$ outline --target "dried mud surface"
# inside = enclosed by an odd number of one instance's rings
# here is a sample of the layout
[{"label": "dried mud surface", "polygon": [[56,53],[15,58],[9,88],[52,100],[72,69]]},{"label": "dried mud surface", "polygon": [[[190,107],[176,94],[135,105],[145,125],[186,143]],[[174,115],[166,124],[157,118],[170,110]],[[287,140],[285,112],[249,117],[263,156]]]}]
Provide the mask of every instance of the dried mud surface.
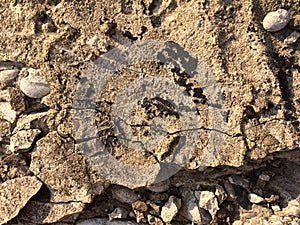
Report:
[{"label": "dried mud surface", "polygon": [[[80,225],[97,224],[268,224],[300,224],[300,154],[299,147],[300,83],[300,41],[290,45],[284,43],[285,38],[293,32],[290,24],[279,32],[271,33],[263,29],[262,22],[266,13],[282,8],[287,9],[292,18],[299,15],[300,2],[295,0],[276,1],[266,0],[190,0],[143,0],[139,1],[123,0],[118,1],[24,0],[0,0],[0,75],[9,70],[17,72],[13,78],[5,82],[0,78],[0,224],[76,224]],[[149,137],[151,120],[158,117],[166,121],[167,136],[163,140],[159,147],[148,148],[143,152],[125,146],[117,137],[110,116],[115,98],[121,90],[143,74],[150,74],[160,78],[168,78],[185,91],[194,104],[199,116],[198,126],[199,135],[191,158],[185,167],[165,182],[146,187],[146,182],[134,183],[137,177],[123,177],[119,180],[110,180],[97,172],[80,149],[80,143],[88,140],[75,138],[72,121],[72,109],[74,97],[80,80],[97,59],[113,49],[132,43],[152,40],[177,44],[197,58],[202,60],[213,75],[220,89],[224,103],[223,119],[226,124],[226,130],[212,129],[212,117],[209,111],[212,107],[199,84],[185,72],[155,62],[139,63],[124,68],[116,73],[106,84],[96,102],[96,124],[99,137],[114,158],[126,164],[136,166],[149,166],[168,158],[182,135],[178,112],[166,100],[158,98],[143,99],[131,112],[129,120],[134,135],[145,138]],[[50,93],[40,99],[27,97],[20,89],[20,80],[25,77],[29,67],[38,70],[50,87]],[[217,132],[222,133],[224,139],[216,157],[207,168],[202,168],[201,163],[209,137]],[[82,117],[78,130],[83,134],[90,128]],[[185,60],[184,56],[177,60]]]}]

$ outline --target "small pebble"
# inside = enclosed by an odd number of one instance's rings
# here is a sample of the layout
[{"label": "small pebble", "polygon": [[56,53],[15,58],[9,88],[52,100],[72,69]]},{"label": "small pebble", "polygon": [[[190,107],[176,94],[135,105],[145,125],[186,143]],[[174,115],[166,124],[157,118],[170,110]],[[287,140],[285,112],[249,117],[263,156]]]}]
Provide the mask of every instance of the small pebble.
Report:
[{"label": "small pebble", "polygon": [[300,37],[300,32],[294,31],[286,38],[285,37],[284,43],[288,45],[290,45],[296,43],[297,41]]},{"label": "small pebble", "polygon": [[112,188],[113,197],[119,201],[124,203],[131,204],[139,199],[139,196],[133,192],[134,191],[130,189],[125,187],[116,187]]},{"label": "small pebble", "polygon": [[300,14],[295,16],[293,17],[295,18],[292,18],[289,24],[289,27],[292,29],[300,31]]},{"label": "small pebble", "polygon": [[290,16],[288,11],[284,9],[278,9],[277,11],[269,12],[265,17],[263,21],[263,26],[267,31],[274,32],[282,30],[289,22],[290,20]]},{"label": "small pebble", "polygon": [[259,177],[259,179],[263,181],[268,181],[266,182],[270,181],[270,176],[266,174],[261,174]]},{"label": "small pebble", "polygon": [[46,80],[39,74],[39,71],[31,68],[26,70],[29,74],[27,77],[23,77],[20,81],[20,88],[22,92],[26,95],[31,98],[41,98],[45,96],[50,93],[50,86]]},{"label": "small pebble", "polygon": [[251,193],[248,195],[248,198],[251,203],[258,204],[264,201],[264,198],[261,197],[255,194]]}]

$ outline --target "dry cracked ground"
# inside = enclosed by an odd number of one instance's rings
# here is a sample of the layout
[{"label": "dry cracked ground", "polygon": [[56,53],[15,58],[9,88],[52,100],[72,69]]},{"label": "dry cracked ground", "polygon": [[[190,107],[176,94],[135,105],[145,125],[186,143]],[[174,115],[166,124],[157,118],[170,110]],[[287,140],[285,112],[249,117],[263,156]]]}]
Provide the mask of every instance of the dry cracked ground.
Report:
[{"label": "dry cracked ground", "polygon": [[[0,0],[0,224],[16,225],[47,224],[65,225],[70,224],[83,225],[186,224],[283,225],[300,225],[300,162],[299,139],[300,91],[300,65],[299,16],[300,2],[296,0],[109,0],[105,1],[97,0]],[[267,13],[285,8],[290,16],[289,23],[276,32],[264,29],[263,20]],[[160,56],[165,62],[155,60],[141,61],[140,56],[158,53],[159,45],[163,46]],[[138,83],[154,77],[152,83],[156,91],[163,90],[163,95],[157,95]],[[189,158],[172,158],[178,149],[183,150],[182,145],[188,146]],[[131,62],[113,72],[111,77],[105,73],[121,61]],[[107,154],[97,151],[93,146],[100,143],[105,147]],[[208,145],[214,157],[208,158],[209,164],[202,164],[207,154]],[[132,133],[129,139],[121,135],[123,126]],[[193,109],[194,114],[189,113],[183,122],[184,112]],[[129,46],[129,51],[117,51],[124,46]],[[140,99],[128,98],[141,92]],[[202,75],[202,83],[197,80],[195,74]],[[187,103],[178,108],[174,102]],[[163,119],[164,127],[155,127]],[[174,165],[171,169],[156,165]],[[118,121],[112,119],[121,115],[125,116]],[[92,82],[88,82],[87,75],[92,76]],[[78,98],[78,89],[84,93]],[[144,146],[140,140],[148,140]],[[155,134],[161,138],[156,142]],[[160,164],[167,160],[170,164]]]}]

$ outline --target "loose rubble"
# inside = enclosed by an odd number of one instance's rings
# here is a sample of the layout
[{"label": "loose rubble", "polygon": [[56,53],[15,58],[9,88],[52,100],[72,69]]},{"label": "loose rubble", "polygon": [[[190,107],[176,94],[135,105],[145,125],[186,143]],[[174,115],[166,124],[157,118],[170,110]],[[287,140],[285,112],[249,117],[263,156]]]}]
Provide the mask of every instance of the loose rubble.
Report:
[{"label": "loose rubble", "polygon": [[276,32],[281,30],[288,24],[290,20],[290,16],[288,11],[284,9],[278,9],[277,11],[269,12],[265,17],[263,21],[263,27],[268,31],[272,32]]}]

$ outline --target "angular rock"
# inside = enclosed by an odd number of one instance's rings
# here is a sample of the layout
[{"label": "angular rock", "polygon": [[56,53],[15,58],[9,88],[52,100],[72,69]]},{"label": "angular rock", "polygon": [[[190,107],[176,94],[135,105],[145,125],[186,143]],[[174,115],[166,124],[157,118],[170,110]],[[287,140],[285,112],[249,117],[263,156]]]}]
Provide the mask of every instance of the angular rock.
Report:
[{"label": "angular rock", "polygon": [[251,203],[258,204],[264,201],[264,198],[261,197],[253,193],[250,193],[248,196],[248,198]]},{"label": "angular rock", "polygon": [[40,71],[32,68],[28,68],[30,69],[26,69],[26,71],[28,74],[28,76],[22,78],[19,85],[22,92],[26,95],[31,98],[41,98],[45,96],[50,93],[50,86],[49,84],[40,73]]},{"label": "angular rock", "polygon": [[178,212],[181,206],[181,199],[179,199],[174,196],[170,196],[167,203],[162,207],[161,213],[161,217],[163,221],[167,223],[171,222]]},{"label": "angular rock", "polygon": [[75,152],[75,148],[74,141],[70,138],[65,139],[58,135],[57,132],[51,132],[46,136],[38,141],[37,141],[35,150],[32,154],[32,159],[30,167],[30,170],[45,183],[51,192],[51,202],[62,202],[79,201],[87,203],[91,201],[91,195],[90,191],[91,186],[87,172],[87,166],[83,157]]},{"label": "angular rock", "polygon": [[214,219],[214,216],[215,218],[217,212],[219,209],[218,205],[218,201],[213,192],[207,191],[201,191],[200,193],[199,202],[199,206],[204,209],[208,211]]},{"label": "angular rock", "polygon": [[10,87],[5,90],[0,92],[0,99],[10,104],[12,109],[18,112],[18,114],[19,114],[25,110],[26,106],[25,102],[24,95],[19,89],[12,87]]},{"label": "angular rock", "polygon": [[290,16],[288,11],[284,9],[278,9],[277,11],[269,12],[265,17],[263,21],[263,28],[271,32],[275,32],[280,30],[284,28],[289,22],[290,20]]},{"label": "angular rock", "polygon": [[198,203],[196,198],[193,192],[186,192],[182,194],[184,198],[183,200],[182,207],[179,212],[183,217],[192,222],[197,224],[197,223],[201,224],[202,219],[201,216]]},{"label": "angular rock", "polygon": [[300,32],[296,31],[293,31],[289,36],[285,38],[284,43],[288,45],[290,45],[296,43],[297,41],[300,37]]},{"label": "angular rock", "polygon": [[61,203],[50,203],[44,202],[30,201],[20,213],[21,214],[17,217],[25,221],[29,221],[34,224],[39,224],[52,223],[60,221],[68,222],[72,223],[76,220],[79,215],[80,212],[84,209],[85,205],[85,204],[79,202]]},{"label": "angular rock", "polygon": [[39,190],[43,184],[35,177],[21,177],[23,178],[18,178],[4,182],[4,183],[0,184],[0,224],[4,224],[13,218],[18,215],[19,211],[24,207],[31,197],[35,195]]},{"label": "angular rock", "polygon": [[40,130],[36,129],[32,129],[28,130],[23,130],[19,131],[11,137],[10,149],[12,152],[23,151],[29,150],[32,146],[34,141],[36,138],[41,132]]}]

